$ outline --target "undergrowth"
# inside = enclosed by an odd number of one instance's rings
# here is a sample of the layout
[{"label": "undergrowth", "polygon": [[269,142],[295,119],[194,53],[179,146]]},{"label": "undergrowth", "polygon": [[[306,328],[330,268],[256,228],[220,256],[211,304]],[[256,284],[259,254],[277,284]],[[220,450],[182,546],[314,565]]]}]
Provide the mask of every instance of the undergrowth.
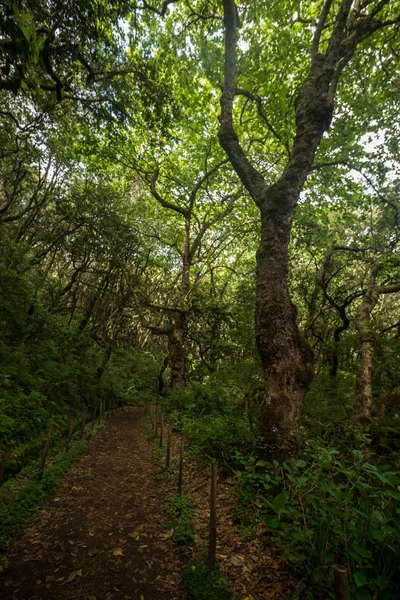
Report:
[{"label": "undergrowth", "polygon": [[182,586],[187,595],[188,600],[233,600],[233,594],[229,587],[226,577],[216,568],[212,569],[208,567],[204,558],[197,558],[190,561],[183,573],[183,577]]},{"label": "undergrowth", "polygon": [[237,455],[234,459],[243,465],[237,472],[239,496],[243,523],[262,521],[266,524],[266,536],[277,548],[284,559],[296,566],[303,580],[306,598],[333,597],[332,573],[331,568],[334,564],[343,564],[349,568],[352,600],[394,600],[400,597],[400,578],[399,574],[400,548],[399,516],[400,480],[398,473],[386,464],[380,465],[375,456],[365,449],[340,450],[328,446],[318,439],[310,443],[300,459],[282,464],[260,460],[253,456],[244,458]]},{"label": "undergrowth", "polygon": [[31,465],[22,471],[17,479],[7,481],[0,490],[0,556],[5,553],[8,549],[11,538],[22,534],[27,520],[32,512],[42,507],[48,496],[57,489],[70,465],[77,460],[85,452],[89,440],[95,436],[101,426],[96,425],[92,431],[87,431],[87,439],[78,441],[71,446],[68,452],[64,452],[54,459],[53,463],[46,467],[41,478],[37,477],[37,463]]},{"label": "undergrowth", "polygon": [[174,540],[177,545],[186,546],[194,542],[195,529],[193,521],[193,503],[189,496],[176,494],[171,499],[168,509],[168,513],[171,520],[170,525],[174,532]]}]

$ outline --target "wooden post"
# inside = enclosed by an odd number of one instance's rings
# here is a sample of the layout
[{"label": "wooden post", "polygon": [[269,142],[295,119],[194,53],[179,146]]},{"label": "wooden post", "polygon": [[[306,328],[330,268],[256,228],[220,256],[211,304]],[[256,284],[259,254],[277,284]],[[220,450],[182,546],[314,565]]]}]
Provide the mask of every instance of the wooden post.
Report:
[{"label": "wooden post", "polygon": [[163,414],[161,414],[160,425],[160,434],[159,443],[159,447],[162,448],[163,444],[163,436],[164,422],[164,418]]},{"label": "wooden post", "polygon": [[170,422],[168,425],[167,442],[166,461],[166,468],[169,468],[170,466],[171,447],[172,435],[172,425]]},{"label": "wooden post", "polygon": [[184,433],[182,432],[181,438],[180,455],[179,466],[178,487],[178,495],[182,495],[183,474],[183,470],[184,450]]},{"label": "wooden post", "polygon": [[215,566],[216,552],[217,528],[217,465],[214,461],[211,466],[211,485],[210,508],[210,519],[209,538],[208,559],[207,563],[209,568],[213,568]]},{"label": "wooden post", "polygon": [[75,423],[75,418],[76,417],[72,416],[67,441],[65,449],[67,453],[69,451],[69,447],[72,436]]},{"label": "wooden post", "polygon": [[333,565],[334,574],[335,596],[335,600],[350,600],[349,580],[347,568],[341,565]]},{"label": "wooden post", "polygon": [[7,443],[5,447],[0,467],[0,487],[2,484],[4,475],[7,464],[11,451],[11,444]]},{"label": "wooden post", "polygon": [[99,412],[98,421],[98,425],[102,424],[101,423],[101,421],[103,410],[103,401],[100,402]]},{"label": "wooden post", "polygon": [[109,417],[110,413],[110,407],[111,401],[109,397],[107,404],[107,418]]},{"label": "wooden post", "polygon": [[93,429],[96,417],[97,407],[97,403],[94,408],[93,417],[92,415],[91,430],[90,428],[91,432]]},{"label": "wooden post", "polygon": [[47,455],[50,445],[54,430],[54,423],[51,423],[48,433],[45,445],[40,464],[38,474],[40,478],[42,477],[44,469],[46,459]]},{"label": "wooden post", "polygon": [[154,405],[153,412],[153,419],[152,423],[153,429],[153,431],[156,435],[157,429],[157,407],[158,406]]},{"label": "wooden post", "polygon": [[158,426],[158,414],[157,405],[155,406],[154,419],[154,434],[157,438]]},{"label": "wooden post", "polygon": [[82,440],[84,435],[86,422],[87,416],[87,411],[86,407],[84,412],[82,424],[80,435],[80,438],[78,439]]}]

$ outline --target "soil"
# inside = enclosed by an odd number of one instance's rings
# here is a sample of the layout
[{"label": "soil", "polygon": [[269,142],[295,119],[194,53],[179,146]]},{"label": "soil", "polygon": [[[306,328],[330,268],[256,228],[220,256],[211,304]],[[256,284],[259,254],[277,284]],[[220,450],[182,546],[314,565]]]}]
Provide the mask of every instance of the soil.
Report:
[{"label": "soil", "polygon": [[181,598],[179,587],[181,566],[168,527],[167,505],[171,494],[171,481],[152,460],[153,446],[146,440],[146,425],[142,418],[142,409],[135,408],[119,413],[107,420],[104,427],[90,444],[87,452],[80,461],[72,465],[57,493],[50,498],[44,508],[33,515],[23,537],[14,543],[8,555],[6,568],[0,576],[0,599],[7,600],[51,599],[56,600],[78,599],[87,600],[177,600]]}]

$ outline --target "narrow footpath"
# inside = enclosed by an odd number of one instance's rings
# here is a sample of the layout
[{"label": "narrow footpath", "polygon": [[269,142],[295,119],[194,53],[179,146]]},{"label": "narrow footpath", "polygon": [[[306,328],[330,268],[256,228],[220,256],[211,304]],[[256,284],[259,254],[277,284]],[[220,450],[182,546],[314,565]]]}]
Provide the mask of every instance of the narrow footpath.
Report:
[{"label": "narrow footpath", "polygon": [[90,444],[87,453],[71,467],[58,491],[48,501],[42,510],[34,514],[23,537],[14,543],[8,556],[6,569],[0,575],[0,599],[5,600],[65,600],[69,599],[90,600],[179,600],[180,563],[174,556],[173,542],[168,532],[168,516],[166,511],[171,483],[152,462],[152,445],[146,440],[146,425],[142,418],[142,409],[130,409],[108,419],[105,426]]}]

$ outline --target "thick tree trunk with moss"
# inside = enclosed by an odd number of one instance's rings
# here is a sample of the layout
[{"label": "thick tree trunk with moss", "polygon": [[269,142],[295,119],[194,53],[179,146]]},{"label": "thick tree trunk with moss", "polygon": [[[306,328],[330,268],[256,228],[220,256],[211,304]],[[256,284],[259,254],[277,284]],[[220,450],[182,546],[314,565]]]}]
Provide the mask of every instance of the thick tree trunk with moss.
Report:
[{"label": "thick tree trunk with moss", "polygon": [[[287,164],[278,180],[270,187],[242,148],[233,125],[233,103],[235,95],[242,92],[236,89],[236,30],[240,25],[234,0],[224,0],[225,45],[224,85],[220,101],[221,107],[219,140],[236,172],[260,210],[261,220],[261,241],[257,256],[256,337],[265,375],[265,396],[261,420],[261,434],[265,443],[280,447],[276,456],[284,457],[295,449],[300,426],[303,401],[312,378],[312,360],[311,351],[299,332],[296,320],[296,311],[288,293],[288,248],[293,217],[304,184],[312,168],[314,158],[323,135],[330,125],[336,88],[342,72],[353,56],[358,44],[384,24],[375,19],[376,12],[367,16],[359,13],[351,14],[353,0],[342,0],[335,14],[330,14],[337,8],[331,0],[326,0],[316,25],[311,47],[310,70],[300,89],[296,102],[296,132]],[[324,41],[322,54],[320,37],[327,26],[329,21],[330,38]]]},{"label": "thick tree trunk with moss", "polygon": [[304,398],[312,378],[312,351],[298,329],[296,319],[296,309],[291,300],[287,285],[288,266],[287,261],[287,249],[290,237],[291,215],[278,210],[279,201],[276,197],[276,211],[269,212],[262,218],[260,246],[257,253],[257,278],[256,301],[256,340],[263,367],[265,384],[265,397],[261,414],[261,432],[264,440],[267,444],[295,450],[296,442],[298,437]]}]

